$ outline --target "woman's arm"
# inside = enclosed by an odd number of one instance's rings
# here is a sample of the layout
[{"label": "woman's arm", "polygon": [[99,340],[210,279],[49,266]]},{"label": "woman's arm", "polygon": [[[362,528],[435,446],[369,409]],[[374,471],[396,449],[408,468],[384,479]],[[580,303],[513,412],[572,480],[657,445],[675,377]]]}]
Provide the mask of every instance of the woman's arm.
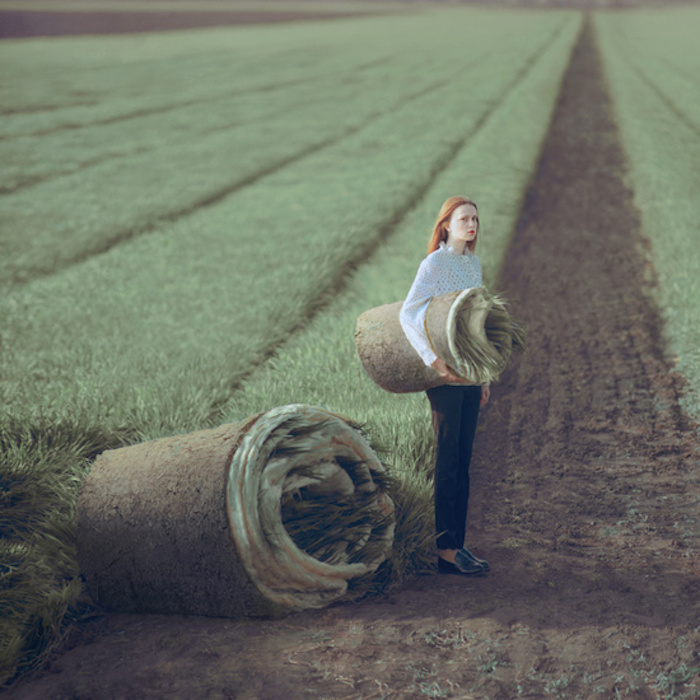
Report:
[{"label": "woman's arm", "polygon": [[466,383],[463,379],[454,373],[441,358],[436,355],[428,338],[425,328],[425,316],[429,303],[435,294],[436,283],[440,278],[440,273],[432,259],[426,258],[421,264],[398,317],[407,338],[425,364],[436,370],[440,376],[450,383]]},{"label": "woman's arm", "polygon": [[429,259],[425,259],[421,264],[399,314],[399,319],[403,330],[408,340],[426,365],[431,366],[438,358],[428,339],[424,324],[426,311],[434,292],[431,282],[431,267]]}]

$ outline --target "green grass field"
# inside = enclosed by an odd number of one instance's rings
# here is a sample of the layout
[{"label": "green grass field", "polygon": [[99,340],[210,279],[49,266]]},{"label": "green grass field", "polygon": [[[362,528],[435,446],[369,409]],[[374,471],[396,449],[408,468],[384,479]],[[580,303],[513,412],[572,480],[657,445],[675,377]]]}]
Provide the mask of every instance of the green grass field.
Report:
[{"label": "green grass field", "polygon": [[[96,166],[21,190],[25,202],[14,211],[15,193],[5,197],[7,268],[37,278],[29,284],[14,284],[4,300],[3,352],[8,364],[2,387],[7,405],[22,405],[53,420],[65,415],[113,424],[152,425],[157,432],[180,430],[200,423],[239,380],[312,312],[335,294],[345,275],[394,229],[464,142],[470,140],[547,54],[548,46],[570,21],[558,15],[532,20],[532,31],[513,35],[518,19],[485,14],[490,39],[474,42],[470,51],[409,53],[408,45],[417,38],[403,27],[392,64],[374,79],[394,87],[366,89],[362,100],[351,90],[348,101],[333,93],[325,110],[316,104],[311,116],[276,121],[276,129],[260,119],[245,130],[257,132],[257,139],[237,141],[235,127],[219,136],[236,144],[240,155],[228,166],[212,159],[206,144],[200,167],[218,181],[202,192],[198,203],[176,217],[168,207],[181,205],[184,188],[203,186],[198,169],[185,169],[198,134],[144,156],[122,157],[119,177]],[[230,179],[238,161],[246,169],[257,158],[265,159],[262,173],[240,186]],[[386,55],[386,41],[369,41],[376,22],[416,23],[416,19],[360,21],[356,28],[368,43]],[[182,168],[166,168],[161,177],[140,179],[145,160],[170,164],[181,157]],[[308,52],[314,36],[327,47],[327,35],[313,26],[296,31],[302,52]],[[281,95],[261,90],[259,100],[286,115]],[[302,139],[306,140],[290,162],[279,162],[279,151]],[[167,416],[165,406],[193,406],[191,417]],[[467,70],[474,85],[466,95],[456,80]],[[337,133],[340,112],[356,122]],[[71,265],[62,255],[72,247],[81,263]],[[115,247],[114,235],[133,239]],[[88,256],[90,250],[106,248],[106,254]],[[139,203],[158,210],[151,214],[139,209]],[[366,61],[369,52],[352,41]],[[424,17],[414,31],[427,31]],[[62,274],[48,274],[49,265]],[[346,79],[353,81],[354,65]]]},{"label": "green grass field", "polygon": [[698,270],[700,243],[700,167],[700,52],[697,46],[697,29],[700,24],[700,7],[640,11],[630,14],[613,13],[596,15],[596,26],[625,147],[628,154],[636,204],[641,213],[643,228],[651,244],[651,263],[658,276],[656,299],[666,323],[665,334],[669,350],[678,370],[689,382],[682,402],[688,413],[700,420],[700,276]]},{"label": "green grass field", "polygon": [[216,424],[290,401],[329,405],[363,421],[376,446],[388,448],[400,481],[401,542],[414,555],[395,559],[408,567],[418,565],[427,550],[426,508],[409,508],[411,498],[428,504],[426,410],[418,397],[385,397],[360,372],[352,344],[354,320],[364,308],[403,297],[422,256],[431,221],[445,196],[466,191],[481,204],[485,231],[480,253],[487,278],[494,281],[533,168],[581,17],[575,13],[527,14],[468,9],[399,17],[144,36],[23,41],[0,44],[4,72],[0,92],[5,111],[2,151],[3,264],[1,272],[2,433],[8,538],[2,542],[7,615],[2,636],[5,678],[37,661],[80,608],[71,518],[75,494],[91,457],[110,446]]},{"label": "green grass field", "polygon": [[[0,541],[1,581],[0,682],[40,661],[84,608],[73,543],[72,506],[92,457],[109,447],[228,422],[283,403],[308,402],[340,411],[360,421],[397,476],[398,531],[392,580],[423,563],[431,548],[430,428],[424,396],[389,396],[370,383],[354,354],[353,333],[356,317],[367,308],[403,298],[420,261],[435,214],[446,196],[463,192],[478,201],[483,225],[478,247],[487,286],[495,285],[581,21],[580,13],[492,11],[473,8],[442,8],[407,15],[146,35],[23,40],[0,43],[0,214],[0,442],[2,453],[0,529],[10,534]],[[685,408],[700,418],[700,291],[697,278],[698,202],[700,111],[698,94],[697,8],[597,14],[594,22],[631,167],[631,179],[659,278],[656,296],[665,320],[668,345],[689,384]]]}]

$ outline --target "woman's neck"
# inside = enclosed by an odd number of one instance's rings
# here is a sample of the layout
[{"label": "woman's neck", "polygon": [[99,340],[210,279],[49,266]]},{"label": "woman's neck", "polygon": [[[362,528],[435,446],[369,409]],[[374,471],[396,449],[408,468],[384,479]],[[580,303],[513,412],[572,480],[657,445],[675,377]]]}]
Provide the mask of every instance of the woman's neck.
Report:
[{"label": "woman's neck", "polygon": [[458,254],[463,254],[467,248],[467,242],[464,240],[460,240],[456,239],[449,235],[445,242],[446,246],[450,247]]}]

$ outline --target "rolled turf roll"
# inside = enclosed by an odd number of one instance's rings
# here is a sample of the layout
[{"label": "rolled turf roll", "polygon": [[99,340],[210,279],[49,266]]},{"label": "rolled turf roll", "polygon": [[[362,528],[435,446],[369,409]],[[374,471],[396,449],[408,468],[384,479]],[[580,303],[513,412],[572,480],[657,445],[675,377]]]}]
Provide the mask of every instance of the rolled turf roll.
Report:
[{"label": "rolled turf roll", "polygon": [[386,489],[389,475],[355,424],[343,416],[310,405],[292,404],[210,430],[161,439],[106,452],[97,458],[79,494],[76,513],[79,565],[92,598],[104,608],[128,612],[193,614],[230,617],[278,615],[295,610],[323,607],[331,602],[359,597],[366,592],[377,569],[392,551],[395,509]]},{"label": "rolled turf roll", "polygon": [[[426,313],[425,324],[426,332],[436,354],[459,376],[471,384],[478,385],[495,381],[506,366],[514,350],[524,350],[525,332],[521,325],[512,320],[503,301],[483,287],[458,291],[435,297],[430,302]],[[422,391],[446,383],[432,367],[426,366],[408,340],[400,324],[399,314],[404,302],[400,301],[367,310],[358,319],[355,332],[356,348],[365,371],[379,387],[394,393],[405,393]]]}]

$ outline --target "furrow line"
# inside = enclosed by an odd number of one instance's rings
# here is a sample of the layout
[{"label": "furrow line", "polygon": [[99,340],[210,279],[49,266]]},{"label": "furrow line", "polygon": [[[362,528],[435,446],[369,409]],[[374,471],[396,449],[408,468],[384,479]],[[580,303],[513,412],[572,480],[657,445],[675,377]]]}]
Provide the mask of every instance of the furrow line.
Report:
[{"label": "furrow line", "polygon": [[[325,149],[333,146],[361,131],[373,122],[382,117],[384,113],[377,111],[370,114],[366,119],[342,132],[270,165],[234,183],[230,183],[187,206],[156,217],[142,224],[119,232],[109,239],[77,256],[67,259],[50,270],[35,270],[34,274],[28,275],[21,272],[11,275],[8,280],[9,284],[24,284],[33,280],[59,273],[68,268],[81,263],[88,259],[105,253],[114,248],[139,236],[148,234],[165,225],[193,215],[201,210],[216,204],[239,191],[255,184],[264,178],[274,174],[289,166]],[[399,102],[396,108],[437,91],[447,83],[447,78],[421,90],[411,93]]]},{"label": "furrow line", "polygon": [[700,81],[698,79],[696,74],[691,72],[685,68],[678,65],[674,62],[664,55],[662,55],[657,57],[659,61],[669,68],[673,73],[692,84],[698,89],[700,89]]},{"label": "furrow line", "polygon": [[659,99],[670,112],[683,124],[700,137],[700,127],[683,112],[679,109],[675,103],[648,75],[642,68],[637,65],[631,64],[633,70],[641,80]]},{"label": "furrow line", "polygon": [[74,102],[68,105],[35,105],[22,108],[14,108],[10,107],[0,108],[0,116],[14,116],[56,111],[61,109],[79,107],[86,107],[98,105],[100,103],[95,100]]},{"label": "furrow line", "polygon": [[[52,128],[12,134],[0,134],[0,141],[23,136],[37,137],[50,135],[66,131],[75,130],[88,127],[103,126],[169,112],[189,107],[195,104],[215,104],[225,100],[246,95],[262,94],[323,80],[330,78],[337,79],[335,71],[320,74],[296,78],[292,80],[271,83],[250,88],[230,91],[207,98],[198,97],[166,104],[82,123],[68,123]],[[391,61],[394,55],[390,55],[362,64],[358,67],[351,69],[352,73],[369,69],[387,62]],[[41,111],[58,111],[84,105],[79,103],[67,106],[57,106],[53,108],[22,110],[18,110],[13,113],[19,115]],[[84,103],[89,106],[97,103]]]},{"label": "furrow line", "polygon": [[[25,190],[43,183],[54,181],[83,171],[106,162],[127,158],[157,150],[163,144],[156,144],[151,146],[141,146],[132,151],[124,151],[117,153],[110,153],[88,159],[64,170],[26,178],[11,185],[0,186],[0,196],[10,195]],[[222,132],[232,130],[252,124],[261,124],[275,117],[278,110],[273,109],[268,114],[248,119],[244,119],[198,131],[197,135],[204,136]],[[169,147],[190,141],[193,134],[188,134],[169,142]],[[287,107],[288,114],[293,114],[296,109],[308,107],[308,101]]]},{"label": "furrow line", "polygon": [[53,173],[28,177],[12,185],[0,185],[0,197],[11,195],[47,182],[54,181],[64,177],[69,176],[113,160],[120,158],[142,154],[152,149],[140,148],[132,152],[121,154],[106,154],[89,159],[66,169],[58,173]]},{"label": "furrow line", "polygon": [[42,129],[30,132],[22,132],[15,134],[0,134],[0,141],[23,136],[37,137],[51,135],[65,131],[76,130],[88,127],[103,126],[168,112],[198,104],[216,103],[243,94],[254,94],[258,92],[265,92],[309,82],[315,78],[301,78],[285,83],[280,83],[273,86],[265,86],[253,90],[239,91],[234,91],[221,95],[205,98],[198,97],[149,108],[83,123],[69,123],[50,129]]},{"label": "furrow line", "polygon": [[[155,150],[161,146],[157,144],[152,146],[143,146],[131,151],[125,151],[117,153],[110,153],[91,158],[60,171],[47,173],[43,175],[29,176],[10,185],[0,185],[0,196],[10,195],[46,182],[54,181],[64,177],[72,175],[109,161],[131,157]],[[260,124],[278,115],[278,108],[273,108],[266,114],[239,120],[224,124],[199,130],[196,134],[204,136],[247,126],[253,123]],[[286,105],[285,109],[286,115],[293,115],[296,110],[308,108],[309,102],[306,97],[297,102]],[[175,144],[187,142],[192,139],[192,134],[188,134],[168,142],[169,149]],[[369,62],[358,68],[359,72],[378,64],[385,63],[385,59]],[[203,104],[207,101],[194,101],[193,104]],[[97,124],[85,125],[85,128],[91,128]],[[354,76],[355,72],[347,75],[346,79]],[[343,82],[342,78],[333,82]],[[441,81],[439,85],[444,85],[446,81]],[[139,116],[152,116],[147,113]],[[98,126],[104,126],[109,124],[105,123]],[[51,134],[61,132],[56,131]]]}]

